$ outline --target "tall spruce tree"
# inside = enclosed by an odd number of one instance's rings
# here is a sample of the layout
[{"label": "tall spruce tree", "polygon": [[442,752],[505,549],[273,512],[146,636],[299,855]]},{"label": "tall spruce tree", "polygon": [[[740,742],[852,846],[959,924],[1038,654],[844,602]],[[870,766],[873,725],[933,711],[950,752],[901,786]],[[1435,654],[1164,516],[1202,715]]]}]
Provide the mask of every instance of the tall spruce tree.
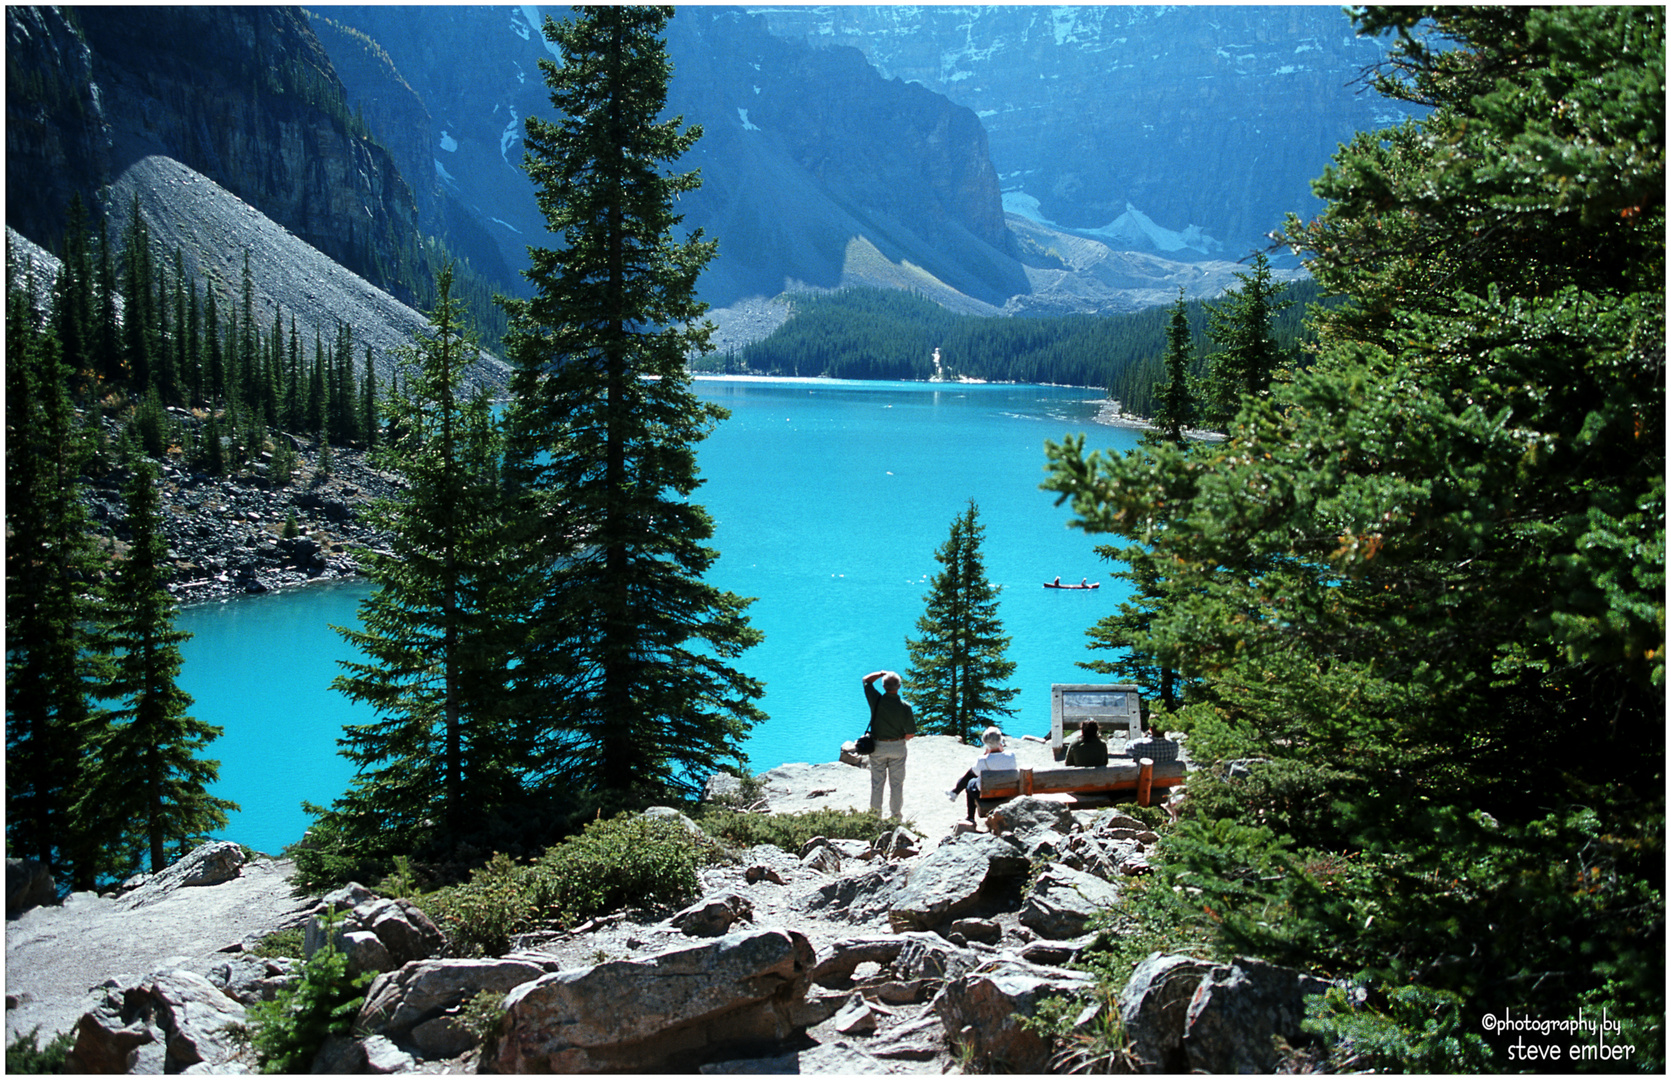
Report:
[{"label": "tall spruce tree", "polygon": [[1209,324],[1208,333],[1216,348],[1207,358],[1207,374],[1202,395],[1207,419],[1221,430],[1227,428],[1245,398],[1266,398],[1274,374],[1283,366],[1285,358],[1272,328],[1272,319],[1293,302],[1283,298],[1288,286],[1276,280],[1264,251],[1254,253],[1251,271],[1235,273],[1241,286],[1228,290],[1220,303],[1207,305]]},{"label": "tall spruce tree", "polygon": [[92,764],[74,813],[82,829],[118,852],[133,852],[130,872],[145,854],[151,872],[160,871],[211,832],[225,827],[236,804],[207,791],[219,776],[219,761],[198,756],[223,730],[187,714],[193,699],[177,684],[182,662],[179,645],[191,636],[173,627],[178,608],[165,587],[168,543],[162,532],[157,466],[143,459],[136,462],[125,491],[130,542],[126,555],[116,562],[106,590],[104,650],[110,658],[110,676],[100,695],[113,703],[108,720],[85,745]]},{"label": "tall spruce tree", "polygon": [[1159,565],[1142,546],[1098,545],[1096,554],[1115,563],[1114,578],[1131,583],[1131,593],[1120,601],[1115,612],[1102,618],[1088,630],[1089,648],[1098,652],[1095,659],[1078,662],[1081,668],[1141,687],[1144,703],[1157,702],[1169,712],[1179,708],[1181,697],[1176,661],[1156,654],[1148,634],[1151,622],[1171,602]]},{"label": "tall spruce tree", "polygon": [[9,274],[6,326],[6,799],[7,851],[47,863],[57,878],[81,890],[94,888],[101,868],[96,840],[75,827],[70,810],[80,794],[85,765],[82,746],[106,721],[92,698],[103,671],[94,633],[100,612],[94,598],[100,563],[80,493],[80,475],[89,450],[67,390],[70,374],[59,353],[55,335],[39,321],[18,274]]},{"label": "tall spruce tree", "polygon": [[572,20],[543,26],[562,62],[540,61],[558,119],[527,118],[525,167],[558,247],[531,249],[533,299],[507,304],[513,327],[506,344],[515,364],[507,468],[526,497],[523,544],[538,588],[528,616],[533,638],[516,671],[543,704],[539,768],[568,789],[613,805],[691,793],[723,762],[742,762],[742,738],[764,716],[755,704],[764,688],[729,665],[761,636],[746,620],[747,600],[707,585],[702,576],[715,560],[710,516],[690,499],[699,485],[694,447],[726,412],[695,397],[685,360],[710,348],[694,283],[716,249],[698,230],[680,240],[674,200],[699,186],[697,174],[665,172],[701,135],[677,118],[661,119],[671,68],[661,35],[672,8],[600,7],[578,8]]},{"label": "tall spruce tree", "polygon": [[1190,368],[1193,358],[1193,344],[1183,290],[1180,286],[1178,297],[1170,312],[1164,361],[1166,376],[1165,383],[1155,383],[1155,397],[1158,403],[1153,422],[1156,435],[1181,446],[1185,441],[1184,432],[1196,423],[1196,409],[1190,382]]},{"label": "tall spruce tree", "polygon": [[500,481],[501,437],[486,391],[467,395],[466,375],[477,350],[453,292],[449,267],[436,278],[437,299],[424,340],[398,358],[406,377],[385,401],[394,434],[378,446],[375,460],[407,481],[399,497],[376,504],[370,516],[391,538],[388,552],[368,552],[366,571],[376,589],[359,607],[364,630],[336,629],[367,658],[346,663],[334,687],[374,707],[378,719],[346,727],[340,744],[357,771],[351,788],[331,808],[330,823],[351,853],[361,857],[446,851],[474,824],[514,804],[520,791],[520,760],[510,741],[507,684],[515,658],[517,615],[502,567],[507,525]]},{"label": "tall spruce tree", "polygon": [[937,549],[935,558],[942,566],[931,581],[925,612],[915,624],[919,636],[905,642],[912,664],[905,678],[905,693],[916,714],[919,730],[953,735],[967,742],[974,742],[981,729],[1015,713],[1007,704],[1020,690],[1001,686],[1012,674],[1016,665],[1006,657],[1010,638],[1003,633],[998,613],[998,591],[987,578],[981,548],[985,528],[979,522],[977,506],[973,500],[952,522],[947,541]]},{"label": "tall spruce tree", "polygon": [[[1657,7],[1430,7],[1365,9],[1356,16],[1365,30],[1397,34],[1382,92],[1431,107],[1425,118],[1344,145],[1316,187],[1329,206],[1315,221],[1289,221],[1285,235],[1326,292],[1348,301],[1314,317],[1320,345],[1312,367],[1250,404],[1224,443],[1114,458],[1054,445],[1050,487],[1071,498],[1083,526],[1151,546],[1166,568],[1170,600],[1148,625],[1150,655],[1176,655],[1196,682],[1181,716],[1196,762],[1266,756],[1249,785],[1192,784],[1192,803],[1223,821],[1181,825],[1172,845],[1219,944],[1385,987],[1360,1008],[1336,1001],[1331,1031],[1356,1029],[1364,1067],[1454,1069],[1483,1054],[1485,1069],[1515,1067],[1507,1038],[1467,1033],[1424,1057],[1421,1030],[1475,1032],[1479,1015],[1619,1018],[1636,1069],[1663,1069],[1664,962],[1665,10]],[[1413,1030],[1405,1018],[1413,1000],[1427,1018]]]}]

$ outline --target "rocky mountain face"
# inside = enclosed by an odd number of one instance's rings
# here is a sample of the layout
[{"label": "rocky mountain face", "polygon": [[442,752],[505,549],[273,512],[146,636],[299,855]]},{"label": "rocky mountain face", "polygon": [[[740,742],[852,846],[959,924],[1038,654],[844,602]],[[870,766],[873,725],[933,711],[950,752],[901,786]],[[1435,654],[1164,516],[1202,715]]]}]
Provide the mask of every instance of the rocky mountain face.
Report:
[{"label": "rocky mountain face", "polygon": [[857,48],[882,74],[919,84],[977,112],[987,134],[1008,210],[1129,250],[1155,252],[1175,259],[1242,258],[1291,210],[1307,217],[1322,207],[1308,189],[1336,147],[1356,131],[1396,123],[1404,113],[1360,85],[1362,74],[1383,58],[1383,42],[1357,37],[1342,10],[1332,6],[831,6],[756,7],[773,32],[831,49]]},{"label": "rocky mountain face", "polygon": [[[1314,210],[1307,186],[1337,141],[1387,118],[1350,81],[1381,54],[1331,8],[741,8],[681,7],[666,33],[674,70],[668,107],[705,132],[681,166],[701,170],[704,186],[683,201],[686,224],[720,240],[720,254],[699,283],[704,300],[734,311],[789,290],[864,285],[912,289],[960,311],[984,314],[1132,310],[1171,300],[1180,284],[1190,296],[1215,296],[1285,210]],[[8,8],[8,224],[34,241],[56,249],[71,193],[120,220],[135,189],[150,212],[156,162],[173,161],[245,203],[327,257],[407,300],[388,268],[432,235],[510,293],[523,292],[527,247],[550,243],[521,164],[524,118],[552,111],[538,63],[553,56],[539,7],[365,5],[322,8]]]},{"label": "rocky mountain face", "polygon": [[55,247],[72,190],[90,206],[136,162],[155,155],[177,160],[255,207],[329,258],[376,279],[376,263],[417,238],[415,197],[390,154],[355,125],[328,57],[298,9],[270,7],[101,7],[8,9],[8,223],[35,241]]},{"label": "rocky mountain face", "polygon": [[[705,185],[682,205],[686,221],[720,240],[720,255],[702,281],[703,295],[716,306],[799,287],[832,287],[855,282],[921,287],[976,309],[998,306],[1028,286],[1008,231],[981,124],[972,112],[920,87],[880,77],[854,49],[817,49],[769,35],[764,21],[732,8],[688,7],[671,20],[666,37],[674,68],[668,110],[703,128],[704,137],[679,166],[701,169]],[[375,69],[350,55],[364,52],[353,36],[322,34],[353,101],[378,102],[396,95],[395,79],[412,87],[429,111],[429,139],[424,149],[398,151],[405,172],[428,171],[493,241],[494,253],[468,248],[473,260],[495,258],[520,269],[528,245],[549,243],[529,185],[520,169],[524,118],[552,112],[537,61],[553,58],[536,8],[369,5],[328,8],[329,20],[374,42],[393,62],[394,73]],[[381,121],[368,109],[367,120],[382,138]]]}]

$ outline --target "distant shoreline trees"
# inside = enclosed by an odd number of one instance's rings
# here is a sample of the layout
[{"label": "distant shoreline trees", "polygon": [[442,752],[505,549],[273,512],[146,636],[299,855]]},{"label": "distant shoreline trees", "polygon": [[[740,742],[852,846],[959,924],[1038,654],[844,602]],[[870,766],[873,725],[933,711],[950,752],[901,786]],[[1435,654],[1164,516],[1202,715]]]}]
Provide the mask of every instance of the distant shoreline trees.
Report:
[{"label": "distant shoreline trees", "polygon": [[[1128,414],[1153,417],[1161,406],[1156,387],[1168,381],[1163,352],[1173,312],[1165,306],[1127,314],[1044,317],[992,317],[955,314],[922,297],[894,290],[851,288],[825,294],[799,294],[791,299],[796,314],[767,338],[730,353],[692,362],[698,372],[883,380],[929,381],[936,375],[932,353],[939,347],[946,376],[1000,382],[1039,383],[1105,388]],[[1327,302],[1314,282],[1305,279],[1285,285],[1295,310],[1275,312],[1268,326],[1276,348],[1284,355],[1295,355],[1305,332],[1300,319],[1306,304]],[[1207,341],[1208,301],[1183,301],[1192,342],[1203,344]],[[1195,380],[1206,376],[1205,361],[1191,361],[1190,372]]]}]

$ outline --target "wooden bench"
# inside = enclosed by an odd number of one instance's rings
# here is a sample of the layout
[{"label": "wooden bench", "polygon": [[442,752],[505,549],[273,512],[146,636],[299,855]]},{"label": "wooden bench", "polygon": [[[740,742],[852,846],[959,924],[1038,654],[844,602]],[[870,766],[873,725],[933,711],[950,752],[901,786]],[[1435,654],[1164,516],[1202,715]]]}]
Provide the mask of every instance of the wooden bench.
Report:
[{"label": "wooden bench", "polygon": [[1075,805],[1105,805],[1134,798],[1141,806],[1150,806],[1157,789],[1161,793],[1184,782],[1185,768],[1182,761],[1154,762],[1147,758],[1135,760],[1112,758],[1106,767],[1056,767],[1041,769],[1023,769],[988,773],[983,777],[977,807],[982,817],[994,806],[1020,795],[1069,795],[1068,803]]}]

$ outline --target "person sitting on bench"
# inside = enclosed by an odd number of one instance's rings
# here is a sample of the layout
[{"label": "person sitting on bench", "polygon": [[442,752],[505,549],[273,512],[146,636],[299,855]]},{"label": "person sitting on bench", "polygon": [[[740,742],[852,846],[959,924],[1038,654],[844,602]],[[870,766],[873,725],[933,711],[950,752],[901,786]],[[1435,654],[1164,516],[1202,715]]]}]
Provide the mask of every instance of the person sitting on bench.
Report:
[{"label": "person sitting on bench", "polygon": [[1095,721],[1087,720],[1080,725],[1078,735],[1075,740],[1068,748],[1065,760],[1065,765],[1079,767],[1099,767],[1106,766],[1108,762],[1108,749],[1101,737],[1099,727]]},{"label": "person sitting on bench", "polygon": [[1157,764],[1176,761],[1179,755],[1179,744],[1167,738],[1163,732],[1158,733],[1151,728],[1143,732],[1142,737],[1127,744],[1125,751],[1134,761],[1145,757]]},{"label": "person sitting on bench", "polygon": [[975,820],[976,804],[979,794],[981,776],[990,772],[1016,771],[1019,767],[1015,755],[1005,750],[1002,732],[996,727],[990,727],[982,734],[983,752],[947,794],[953,801],[961,791],[966,797],[967,820],[972,824]]}]

